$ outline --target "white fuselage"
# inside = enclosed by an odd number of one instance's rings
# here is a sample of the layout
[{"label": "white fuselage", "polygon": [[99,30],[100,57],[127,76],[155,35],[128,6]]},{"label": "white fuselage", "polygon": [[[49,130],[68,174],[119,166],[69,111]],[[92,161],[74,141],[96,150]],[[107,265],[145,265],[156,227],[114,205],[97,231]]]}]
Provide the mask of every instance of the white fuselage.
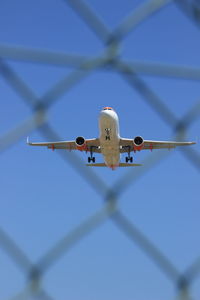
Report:
[{"label": "white fuselage", "polygon": [[120,139],[119,130],[119,122],[118,117],[115,111],[113,110],[102,110],[100,114],[99,120],[100,140],[100,145],[102,154],[104,157],[105,164],[109,167],[113,169],[119,165],[120,159],[120,154],[119,143]]}]

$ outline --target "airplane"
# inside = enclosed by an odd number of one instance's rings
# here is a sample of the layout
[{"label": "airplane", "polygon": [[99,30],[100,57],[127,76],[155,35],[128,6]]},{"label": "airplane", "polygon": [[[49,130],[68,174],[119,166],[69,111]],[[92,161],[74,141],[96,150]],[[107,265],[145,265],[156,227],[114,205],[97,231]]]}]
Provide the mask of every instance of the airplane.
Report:
[{"label": "airplane", "polygon": [[[187,142],[165,141],[144,140],[141,136],[137,136],[132,139],[128,138],[124,138],[120,137],[119,130],[119,120],[117,114],[112,107],[105,107],[100,111],[99,122],[99,138],[86,139],[82,136],[78,136],[75,140],[71,141],[63,141],[47,142],[31,143],[27,137],[27,144],[33,146],[45,146],[53,150],[56,149],[77,150],[89,152],[88,163],[86,166],[101,167],[108,167],[113,170],[119,167],[126,167],[141,166],[141,164],[133,163],[133,157],[131,156],[131,152],[134,152],[148,149],[152,151],[154,149],[169,149],[174,148],[177,146],[186,146],[196,144],[195,142]],[[104,158],[104,163],[95,163],[94,153],[101,153]],[[120,153],[127,153],[127,156],[125,158],[125,163],[120,162]]]}]

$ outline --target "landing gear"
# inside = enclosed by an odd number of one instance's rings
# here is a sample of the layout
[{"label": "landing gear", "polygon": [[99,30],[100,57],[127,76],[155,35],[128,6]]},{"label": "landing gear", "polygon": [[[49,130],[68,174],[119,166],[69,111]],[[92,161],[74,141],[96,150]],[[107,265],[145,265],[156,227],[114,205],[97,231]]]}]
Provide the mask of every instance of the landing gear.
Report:
[{"label": "landing gear", "polygon": [[93,155],[93,148],[91,145],[90,150],[90,157],[88,157],[88,162],[89,164],[92,160],[93,163],[95,163],[95,157]]},{"label": "landing gear", "polygon": [[133,161],[133,157],[126,157],[125,160],[127,164],[130,160],[130,163],[134,162]]},{"label": "landing gear", "polygon": [[105,129],[106,133],[105,140],[110,140],[110,135],[111,129],[109,128],[107,128]]},{"label": "landing gear", "polygon": [[88,162],[89,164],[92,160],[93,163],[95,163],[95,157],[88,157]]},{"label": "landing gear", "polygon": [[128,146],[128,152],[127,150],[128,154],[128,155],[129,156],[125,157],[126,164],[127,163],[130,161],[131,164],[133,162],[133,158],[134,157],[130,156],[130,152],[131,148],[132,147]]}]

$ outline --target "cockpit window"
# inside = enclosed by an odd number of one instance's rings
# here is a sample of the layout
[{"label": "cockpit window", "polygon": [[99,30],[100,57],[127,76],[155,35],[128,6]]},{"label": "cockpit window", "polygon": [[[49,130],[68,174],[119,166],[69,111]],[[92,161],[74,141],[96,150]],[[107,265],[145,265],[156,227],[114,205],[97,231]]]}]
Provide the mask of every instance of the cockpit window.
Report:
[{"label": "cockpit window", "polygon": [[112,107],[104,107],[103,110],[113,110]]}]

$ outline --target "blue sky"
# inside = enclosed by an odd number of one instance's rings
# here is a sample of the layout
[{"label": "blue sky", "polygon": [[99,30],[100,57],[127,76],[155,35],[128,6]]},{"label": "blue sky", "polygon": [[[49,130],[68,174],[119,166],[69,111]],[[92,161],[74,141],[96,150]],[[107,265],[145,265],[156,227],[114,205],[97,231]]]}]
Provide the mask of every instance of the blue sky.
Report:
[{"label": "blue sky", "polygon": [[[34,264],[54,245],[78,225],[99,210],[103,204],[103,199],[81,172],[62,160],[60,156],[46,148],[38,149],[26,146],[24,134],[17,142],[1,154],[1,171],[0,227],[23,251]],[[176,286],[141,248],[127,237],[111,220],[107,220],[58,259],[47,271],[42,280],[42,285],[54,299],[69,299],[74,300],[85,299],[106,300],[135,299],[139,300],[174,299],[177,293]],[[120,196],[118,205],[120,210],[172,263],[180,272],[184,272],[200,255],[199,225],[199,171],[179,150],[172,150],[167,157],[137,180],[130,183]],[[134,138],[137,134],[147,139],[172,139],[174,132],[170,125],[159,116],[137,91],[132,88],[118,73],[107,70],[98,70],[92,72],[83,80],[61,96],[49,109],[47,115],[49,123],[61,138],[71,140],[80,135],[89,138],[98,136],[98,113],[103,106],[113,106],[119,116],[121,136]],[[5,45],[61,52],[86,56],[97,56],[104,52],[104,45],[72,9],[64,1],[46,0],[41,1],[9,0],[0,3],[0,44]],[[133,61],[165,63],[196,67],[200,66],[200,48],[199,29],[172,2],[158,13],[143,22],[125,37],[120,48],[121,59]],[[178,79],[168,77],[140,74],[140,76],[173,112],[177,119],[181,119],[200,100],[200,86],[198,81]],[[53,85],[71,72],[72,68],[14,60],[6,58],[6,62],[34,91],[38,97],[42,95]],[[8,84],[1,76],[0,82],[1,100],[0,119],[1,117],[0,135],[3,136],[32,115],[32,110]],[[1,280],[0,299],[8,299],[23,290],[27,282],[27,273],[20,270],[0,243],[0,276]],[[116,28],[125,16],[145,1],[92,1],[85,1],[92,7],[110,29]],[[117,169],[114,173],[108,169],[90,170],[111,186],[130,171],[125,169]],[[187,133],[187,140],[199,140],[200,117],[189,126]],[[196,277],[190,290],[193,299],[200,299],[200,280]],[[151,153],[145,151],[134,155],[135,162],[140,163],[148,157],[154,158],[159,151]],[[32,141],[42,141],[47,140],[38,129],[27,133]],[[87,156],[83,153],[76,153],[83,166],[87,160]],[[199,154],[199,144],[193,147]],[[102,157],[97,155],[97,161],[101,163]],[[137,170],[133,169],[130,175],[130,179]]]}]

